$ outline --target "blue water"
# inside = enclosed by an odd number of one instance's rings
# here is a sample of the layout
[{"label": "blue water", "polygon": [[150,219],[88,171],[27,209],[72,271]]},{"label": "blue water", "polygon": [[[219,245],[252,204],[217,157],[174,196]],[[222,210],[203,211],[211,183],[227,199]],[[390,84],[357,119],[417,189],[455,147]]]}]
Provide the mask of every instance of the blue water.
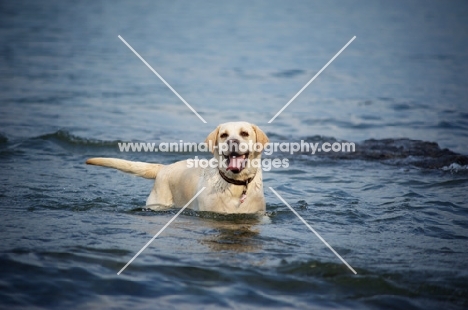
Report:
[{"label": "blue water", "polygon": [[[218,308],[461,309],[468,307],[468,191],[468,5],[463,1],[366,2],[319,1],[154,2],[92,1],[75,3],[62,1],[12,1],[0,3],[0,264],[0,307],[5,308],[57,308],[214,309]],[[150,142],[201,142],[219,123],[241,120],[254,122],[268,134],[272,142],[345,140],[357,143],[355,154],[276,154],[289,160],[290,168],[264,172],[267,219],[262,221],[243,216],[223,216],[185,211],[120,275],[116,274],[178,211],[150,212],[143,208],[153,182],[108,169],[85,166],[86,157],[105,156],[167,164],[192,156],[179,153],[120,153],[117,142],[143,141]],[[134,47],[187,101],[207,121],[204,125],[116,36],[120,35]],[[359,273],[355,275],[267,188],[271,186]],[[272,124],[267,123],[354,35],[358,37]]]}]

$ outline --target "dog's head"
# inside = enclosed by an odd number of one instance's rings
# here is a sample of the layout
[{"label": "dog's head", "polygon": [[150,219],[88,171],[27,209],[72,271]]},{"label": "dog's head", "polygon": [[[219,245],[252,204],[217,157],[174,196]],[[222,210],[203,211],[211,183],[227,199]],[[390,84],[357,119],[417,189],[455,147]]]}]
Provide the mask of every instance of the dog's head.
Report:
[{"label": "dog's head", "polygon": [[269,140],[263,131],[255,125],[245,122],[228,122],[220,125],[212,132],[208,136],[205,142],[211,147],[210,150],[218,161],[223,161],[227,164],[224,167],[222,164],[219,168],[224,174],[230,178],[240,180],[245,180],[254,175],[259,167],[260,158],[263,147]]}]

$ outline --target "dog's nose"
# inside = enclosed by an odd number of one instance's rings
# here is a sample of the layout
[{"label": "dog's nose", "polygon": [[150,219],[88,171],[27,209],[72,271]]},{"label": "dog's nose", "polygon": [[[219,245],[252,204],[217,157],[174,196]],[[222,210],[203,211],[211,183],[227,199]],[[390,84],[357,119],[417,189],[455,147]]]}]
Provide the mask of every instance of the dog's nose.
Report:
[{"label": "dog's nose", "polygon": [[228,140],[227,141],[228,147],[230,152],[238,152],[239,150],[239,145],[240,141],[237,139],[230,139]]}]

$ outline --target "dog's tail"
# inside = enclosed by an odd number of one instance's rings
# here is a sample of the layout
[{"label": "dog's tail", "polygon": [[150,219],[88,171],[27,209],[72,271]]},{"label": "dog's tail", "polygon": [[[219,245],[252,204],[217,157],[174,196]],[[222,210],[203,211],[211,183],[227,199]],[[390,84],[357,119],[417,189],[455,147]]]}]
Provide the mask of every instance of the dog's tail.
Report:
[{"label": "dog's tail", "polygon": [[160,164],[156,164],[140,162],[129,161],[120,159],[112,158],[91,158],[86,161],[86,164],[108,167],[113,168],[129,173],[145,178],[150,179],[155,179],[157,175],[160,170],[164,165]]}]

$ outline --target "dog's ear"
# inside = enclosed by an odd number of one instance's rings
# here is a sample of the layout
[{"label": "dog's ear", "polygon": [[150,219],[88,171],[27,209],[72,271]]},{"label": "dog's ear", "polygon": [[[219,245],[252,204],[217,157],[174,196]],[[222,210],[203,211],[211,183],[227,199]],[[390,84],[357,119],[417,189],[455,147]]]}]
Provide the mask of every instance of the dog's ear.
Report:
[{"label": "dog's ear", "polygon": [[265,146],[269,141],[269,140],[265,133],[257,126],[252,124],[252,126],[256,134],[257,139],[256,142],[262,144],[262,146]]},{"label": "dog's ear", "polygon": [[219,130],[219,125],[217,128],[210,133],[207,137],[205,141],[205,144],[207,144],[209,148],[210,152],[214,153],[215,149],[213,148],[218,145],[218,140],[217,138]]}]

